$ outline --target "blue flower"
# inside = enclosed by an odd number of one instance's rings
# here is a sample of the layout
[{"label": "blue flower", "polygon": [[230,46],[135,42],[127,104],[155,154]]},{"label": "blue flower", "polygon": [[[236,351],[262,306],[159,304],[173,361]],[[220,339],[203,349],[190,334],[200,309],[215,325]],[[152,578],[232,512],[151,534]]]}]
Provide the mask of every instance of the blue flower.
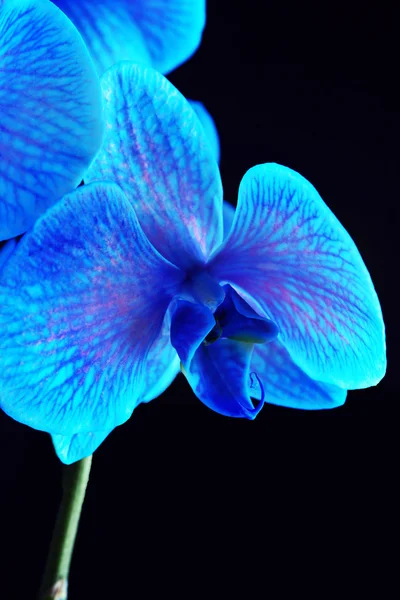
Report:
[{"label": "blue flower", "polygon": [[0,4],[0,197],[0,240],[11,238],[25,232],[45,209],[78,185],[101,144],[103,129],[100,83],[87,50],[77,30],[62,12],[48,0],[3,0]]},{"label": "blue flower", "polygon": [[205,0],[96,0],[57,0],[56,3],[72,21],[81,33],[95,62],[100,75],[107,69],[118,62],[128,60],[152,67],[165,74],[176,68],[191,57],[200,43],[206,17]]},{"label": "blue flower", "polygon": [[386,363],[383,319],[373,284],[356,246],[308,180],[288,168],[269,163],[251,168],[241,181],[237,208],[229,231],[223,232],[222,188],[217,165],[198,118],[180,93],[160,73],[126,62],[107,71],[102,79],[106,121],[105,143],[86,175],[87,185],[66,196],[43,215],[5,263],[0,280],[0,350],[1,362],[0,399],[2,407],[12,418],[52,434],[57,453],[64,462],[72,462],[92,452],[113,428],[127,420],[136,406],[157,396],[171,383],[181,367],[196,395],[210,408],[225,415],[254,419],[265,401],[297,408],[318,409],[339,406],[346,400],[346,390],[374,385],[384,376]]}]

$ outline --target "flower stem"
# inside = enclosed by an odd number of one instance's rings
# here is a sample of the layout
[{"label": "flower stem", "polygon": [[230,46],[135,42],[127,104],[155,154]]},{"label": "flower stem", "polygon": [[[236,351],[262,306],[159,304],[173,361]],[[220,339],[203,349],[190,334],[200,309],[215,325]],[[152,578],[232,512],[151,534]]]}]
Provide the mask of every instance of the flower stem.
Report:
[{"label": "flower stem", "polygon": [[64,466],[63,481],[63,494],[51,542],[41,589],[39,595],[39,600],[67,600],[68,575],[82,507],[92,462],[92,455],[68,466]]}]

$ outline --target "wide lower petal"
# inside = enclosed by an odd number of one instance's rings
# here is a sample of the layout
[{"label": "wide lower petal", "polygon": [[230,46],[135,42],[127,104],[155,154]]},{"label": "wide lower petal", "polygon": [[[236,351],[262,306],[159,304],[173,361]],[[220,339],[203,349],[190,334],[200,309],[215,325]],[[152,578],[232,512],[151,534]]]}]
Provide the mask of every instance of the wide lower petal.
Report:
[{"label": "wide lower petal", "polygon": [[211,270],[219,279],[235,286],[249,302],[255,302],[280,328],[280,339],[297,365],[312,378],[350,389],[374,385],[384,376],[386,366],[384,328],[379,302],[368,272],[353,241],[310,183],[294,171],[278,165],[267,164],[255,167],[246,173],[240,187],[238,204],[232,229],[222,249],[216,253]]},{"label": "wide lower petal", "polygon": [[[148,402],[163,393],[169,386],[180,371],[180,360],[170,341],[170,327],[169,318],[165,317],[161,332],[149,350],[143,372],[143,381],[142,385],[144,396],[140,397],[140,402]],[[109,435],[110,431],[101,431],[76,434],[72,436],[53,435],[52,439],[55,450],[60,460],[66,464],[70,464],[90,455],[101,445],[105,438]]]},{"label": "wide lower petal", "polygon": [[210,145],[212,153],[217,163],[219,163],[220,159],[220,144],[218,132],[215,124],[213,119],[208,111],[205,107],[204,104],[198,101],[188,100],[189,103],[195,112],[202,125]]},{"label": "wide lower petal", "polygon": [[55,435],[52,436],[52,441],[57,455],[62,462],[66,464],[70,464],[87,457],[91,455],[100,445],[111,432],[112,431],[103,431],[99,432],[92,432],[76,434],[71,436]]},{"label": "wide lower petal", "polygon": [[[342,405],[345,401],[347,392],[343,389],[333,385],[316,381],[312,379],[294,363],[289,354],[279,341],[274,341],[268,344],[255,345],[251,361],[251,371],[256,372],[263,385],[265,396],[265,402],[293,408],[313,410],[334,408]],[[261,398],[261,390],[255,391],[253,386],[249,391],[256,398]]]},{"label": "wide lower petal", "polygon": [[147,355],[160,334],[166,309],[179,288],[183,274],[159,255],[144,236],[132,207],[118,187],[112,184],[100,183],[82,187],[65,197],[47,212],[23,238],[2,271],[0,279],[0,354],[1,358],[0,403],[5,412],[18,421],[54,434],[71,435],[78,433],[110,430],[127,419],[137,404],[145,395]]},{"label": "wide lower petal", "polygon": [[6,239],[25,232],[48,207],[79,184],[86,170],[101,144],[103,129],[100,84],[88,52],[77,30],[65,15],[53,4],[46,0],[4,0],[0,5],[0,112],[1,116],[0,139],[0,239]]},{"label": "wide lower petal", "polygon": [[191,107],[181,94],[160,74],[151,69],[128,63],[124,63],[109,69],[101,79],[105,103],[106,131],[104,144],[91,167],[85,181],[106,180],[118,183],[132,203],[145,234],[163,256],[180,267],[189,268],[196,264],[205,262],[212,249],[222,241],[222,189],[218,167],[213,157],[203,129]]}]

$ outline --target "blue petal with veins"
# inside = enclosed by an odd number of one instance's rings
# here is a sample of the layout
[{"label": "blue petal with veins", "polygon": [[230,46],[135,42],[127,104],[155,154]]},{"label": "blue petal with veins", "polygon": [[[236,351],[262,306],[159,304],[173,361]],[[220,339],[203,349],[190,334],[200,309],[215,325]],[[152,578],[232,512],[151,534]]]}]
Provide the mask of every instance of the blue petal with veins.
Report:
[{"label": "blue petal with veins", "polygon": [[145,238],[132,207],[117,185],[98,183],[79,188],[47,211],[36,223],[32,231],[24,236],[2,270],[0,278],[0,354],[3,358],[0,385],[0,406],[12,417],[23,423],[54,434],[71,435],[78,433],[110,430],[127,419],[146,393],[148,359],[157,355],[156,340],[165,345],[162,333],[163,320],[170,301],[179,291],[184,274],[160,256]]},{"label": "blue petal with veins", "polygon": [[229,235],[234,219],[235,211],[235,207],[230,204],[229,202],[225,201],[224,200],[223,207],[223,231],[224,239]]},{"label": "blue petal with veins", "polygon": [[96,0],[56,0],[56,4],[69,16],[81,33],[94,59],[100,74],[117,62],[128,60],[152,66],[160,72],[168,73],[190,58],[200,43],[205,21],[205,0]]},{"label": "blue petal with veins", "polygon": [[103,131],[102,108],[100,85],[88,52],[78,32],[65,15],[48,0],[4,0],[0,6],[0,111],[1,115],[0,138],[0,239],[7,239],[25,232],[46,209],[66,193],[71,191],[78,185],[101,143]]},{"label": "blue petal with veins", "polygon": [[204,104],[198,101],[188,100],[191,106],[195,112],[201,123],[210,145],[212,153],[218,164],[220,160],[220,144],[218,132],[215,124],[213,119],[210,114],[205,107]]},{"label": "blue petal with veins", "polygon": [[161,73],[167,74],[190,58],[197,49],[200,43],[206,19],[206,0],[137,0],[131,4],[132,14],[142,33],[152,59],[152,66]]},{"label": "blue petal with veins", "polygon": [[[294,363],[287,351],[279,341],[275,340],[269,344],[255,345],[251,361],[251,371],[256,372],[263,386],[265,393],[265,402],[298,409],[316,410],[336,408],[345,402],[347,391],[334,385],[317,381],[311,378]],[[253,386],[249,393],[256,398],[261,399],[261,390]]]},{"label": "blue petal with veins", "polygon": [[131,63],[122,63],[108,70],[102,78],[102,86],[105,104],[106,134],[103,146],[92,165],[85,181],[103,180],[118,183],[134,207],[143,230],[151,242],[163,256],[178,266],[187,269],[205,262],[210,253],[222,240],[222,187],[218,167],[213,157],[203,129],[191,107],[181,94],[161,75],[150,68],[143,68]]},{"label": "blue petal with veins", "polygon": [[278,325],[281,335],[280,339],[294,361],[309,377],[347,389],[367,387],[376,384],[384,375],[386,366],[384,327],[380,306],[369,274],[353,241],[309,182],[291,169],[273,164],[265,164],[250,169],[241,182],[238,203],[232,228],[222,248],[217,251],[209,270],[218,280],[226,281],[236,287],[250,304],[254,303]]},{"label": "blue petal with veins", "polygon": [[105,0],[94,2],[90,0],[58,0],[54,3],[67,15],[79,30],[87,46],[95,64],[98,74],[101,75],[114,64],[121,61],[130,60],[140,64],[152,66],[152,60],[143,35],[133,17],[131,11],[132,1]]},{"label": "blue petal with veins", "polygon": [[15,237],[3,243],[0,243],[0,271],[5,265],[7,261],[11,255],[14,251],[17,245],[17,241]]},{"label": "blue petal with veins", "polygon": [[250,390],[251,374],[250,365],[253,348],[252,344],[225,339],[220,339],[215,343],[206,345],[202,344],[198,349],[195,354],[189,368],[185,368],[184,374],[198,398],[207,406],[214,411],[226,416],[254,419],[263,406],[263,398],[256,407],[250,398],[255,395]]},{"label": "blue petal with veins", "polygon": [[100,445],[111,432],[112,431],[104,431],[99,432],[94,432],[75,434],[71,436],[55,435],[52,436],[53,445],[57,455],[64,464],[69,464],[90,456]]}]

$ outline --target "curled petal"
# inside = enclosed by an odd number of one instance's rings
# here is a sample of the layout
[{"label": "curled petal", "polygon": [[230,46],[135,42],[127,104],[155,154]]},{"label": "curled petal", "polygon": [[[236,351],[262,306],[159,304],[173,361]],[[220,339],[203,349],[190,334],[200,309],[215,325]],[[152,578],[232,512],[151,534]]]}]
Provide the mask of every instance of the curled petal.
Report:
[{"label": "curled petal", "polygon": [[[142,402],[147,402],[162,394],[171,383],[179,372],[179,357],[170,342],[169,320],[164,318],[164,323],[162,331],[149,350],[146,361],[146,366],[143,373],[143,384],[144,396],[139,400]],[[55,450],[60,460],[66,464],[70,464],[90,455],[101,445],[105,438],[109,435],[110,431],[101,431],[76,434],[71,436],[53,435],[52,439]]]},{"label": "curled petal", "polygon": [[214,329],[217,325],[214,316],[210,310],[204,306],[179,299],[174,301],[174,306],[171,311],[171,343],[175,348],[182,362],[184,374],[198,398],[211,409],[223,415],[253,419],[262,407],[262,400],[256,408],[251,401],[248,389],[250,378],[249,368],[253,345],[226,339],[218,339],[218,331],[214,339]]},{"label": "curled petal", "polygon": [[[267,344],[258,345],[254,347],[251,363],[251,370],[256,372],[263,384],[265,395],[265,402],[298,409],[307,409],[311,410],[335,408],[341,405],[345,402],[347,391],[334,385],[316,381],[312,379],[293,362],[287,351],[278,340]],[[261,391],[252,391],[252,395],[257,398],[261,398]]]},{"label": "curled petal", "polygon": [[185,368],[189,368],[194,355],[197,350],[207,335],[215,325],[215,318],[209,308],[200,304],[195,304],[181,299],[175,300],[175,306],[172,311],[171,324],[171,342],[178,354]]},{"label": "curled petal", "polygon": [[217,129],[213,119],[210,114],[202,103],[194,100],[188,100],[191,106],[195,112],[200,121],[202,125],[208,140],[211,147],[212,153],[216,161],[219,163],[220,159],[220,143]]},{"label": "curled petal", "polygon": [[214,343],[209,345],[202,344],[195,354],[189,366],[184,373],[197,397],[207,406],[218,413],[227,416],[254,419],[263,406],[263,397],[256,407],[250,398],[256,396],[250,390],[250,384],[255,379],[250,369],[251,357],[254,345],[225,339],[221,339]]},{"label": "curled petal", "polygon": [[135,407],[145,394],[146,358],[151,347],[160,334],[165,313],[171,299],[179,289],[183,274],[159,255],[144,236],[131,206],[117,185],[99,183],[81,187],[75,192],[65,197],[48,211],[23,238],[2,271],[0,281],[0,354],[1,358],[0,405],[11,417],[35,428],[62,435],[99,431],[108,431],[127,420]]},{"label": "curled petal", "polygon": [[77,30],[64,14],[48,0],[4,0],[0,5],[0,112],[1,116],[0,139],[0,239],[7,239],[25,232],[45,209],[78,185],[101,143],[103,130],[100,84],[88,52]]},{"label": "curled petal", "polygon": [[89,456],[96,450],[105,439],[109,435],[110,431],[99,432],[92,432],[76,434],[71,436],[55,435],[52,436],[52,441],[57,455],[62,462],[66,464],[71,464]]},{"label": "curled petal", "polygon": [[279,327],[282,342],[297,365],[312,378],[349,389],[374,385],[384,376],[386,366],[384,328],[379,302],[368,272],[353,241],[310,183],[294,171],[278,165],[267,164],[255,167],[246,173],[240,187],[238,204],[232,229],[222,249],[214,258],[212,270],[218,278],[237,287],[248,301],[254,301]]},{"label": "curled petal", "polygon": [[106,180],[118,183],[132,203],[145,234],[163,256],[178,266],[186,268],[205,261],[211,251],[222,240],[222,188],[217,164],[213,158],[204,132],[194,112],[180,93],[161,75],[154,70],[125,62],[107,71],[101,80],[105,102],[106,130],[105,142],[89,171],[87,181]]}]

